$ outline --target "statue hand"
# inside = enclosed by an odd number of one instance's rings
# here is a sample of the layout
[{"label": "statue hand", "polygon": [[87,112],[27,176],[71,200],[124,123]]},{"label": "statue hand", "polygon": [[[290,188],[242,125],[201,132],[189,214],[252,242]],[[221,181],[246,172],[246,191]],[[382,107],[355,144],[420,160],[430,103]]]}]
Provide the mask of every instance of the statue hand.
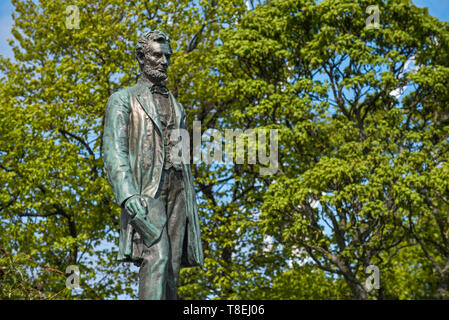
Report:
[{"label": "statue hand", "polygon": [[143,206],[142,204],[143,198],[142,200],[140,196],[136,195],[135,195],[126,200],[125,207],[130,215],[132,217],[133,217],[138,214],[145,216],[146,214],[146,210]]}]

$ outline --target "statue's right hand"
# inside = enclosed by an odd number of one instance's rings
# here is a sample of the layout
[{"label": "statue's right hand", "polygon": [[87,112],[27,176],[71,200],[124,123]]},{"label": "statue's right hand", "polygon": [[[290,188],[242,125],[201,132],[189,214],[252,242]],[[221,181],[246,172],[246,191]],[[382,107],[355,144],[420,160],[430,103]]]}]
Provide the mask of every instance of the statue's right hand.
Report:
[{"label": "statue's right hand", "polygon": [[142,201],[144,201],[140,196],[136,195],[135,195],[131,197],[125,202],[125,207],[130,215],[132,217],[133,217],[138,214],[145,216],[146,214],[146,209],[142,206]]}]

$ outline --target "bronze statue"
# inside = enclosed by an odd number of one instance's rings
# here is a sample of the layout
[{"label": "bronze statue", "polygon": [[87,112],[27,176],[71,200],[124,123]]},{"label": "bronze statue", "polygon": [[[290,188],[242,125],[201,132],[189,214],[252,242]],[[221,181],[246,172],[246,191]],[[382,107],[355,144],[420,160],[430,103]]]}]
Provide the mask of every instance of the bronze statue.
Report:
[{"label": "bronze statue", "polygon": [[116,198],[121,208],[118,261],[132,262],[139,266],[139,299],[176,299],[180,268],[203,265],[203,255],[197,206],[190,164],[172,160],[171,153],[173,145],[169,137],[172,130],[187,129],[185,111],[164,84],[167,79],[167,70],[172,52],[169,37],[163,32],[158,30],[148,32],[139,38],[136,48],[136,55],[142,74],[135,86],[117,91],[109,98],[106,107],[103,142],[105,168]]}]

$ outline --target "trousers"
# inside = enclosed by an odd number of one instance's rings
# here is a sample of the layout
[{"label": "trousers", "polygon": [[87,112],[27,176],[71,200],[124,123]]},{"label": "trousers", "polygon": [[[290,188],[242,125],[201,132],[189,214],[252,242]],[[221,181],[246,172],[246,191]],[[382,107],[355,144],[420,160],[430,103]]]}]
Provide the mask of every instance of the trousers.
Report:
[{"label": "trousers", "polygon": [[177,288],[179,277],[186,224],[186,211],[184,187],[182,173],[172,167],[167,170],[163,170],[161,178],[160,187],[154,198],[160,200],[164,203],[165,213],[167,217],[167,222],[160,237],[151,247],[146,247],[143,243],[139,243],[142,247],[142,258],[139,271],[139,300],[177,300]]}]

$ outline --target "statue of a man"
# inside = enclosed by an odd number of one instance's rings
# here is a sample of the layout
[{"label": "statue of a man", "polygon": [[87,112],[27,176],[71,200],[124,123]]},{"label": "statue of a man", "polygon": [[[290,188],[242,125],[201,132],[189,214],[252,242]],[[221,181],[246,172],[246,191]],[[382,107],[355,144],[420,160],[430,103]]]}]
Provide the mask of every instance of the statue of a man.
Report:
[{"label": "statue of a man", "polygon": [[198,213],[190,166],[186,161],[174,161],[172,156],[173,142],[169,135],[174,130],[186,130],[186,114],[182,106],[165,86],[171,53],[169,36],[158,30],[148,32],[141,36],[136,47],[136,55],[142,74],[135,86],[118,91],[111,95],[106,106],[103,142],[105,168],[116,198],[121,208],[119,250],[118,261],[132,262],[139,266],[139,299],[176,299],[180,268],[203,265],[203,258]]}]

